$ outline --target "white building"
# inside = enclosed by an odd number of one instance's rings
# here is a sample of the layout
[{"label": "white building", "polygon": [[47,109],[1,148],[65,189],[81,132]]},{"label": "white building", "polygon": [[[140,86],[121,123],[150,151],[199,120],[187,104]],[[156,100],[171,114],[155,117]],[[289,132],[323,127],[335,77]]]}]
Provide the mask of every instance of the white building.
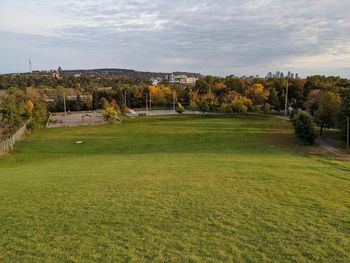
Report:
[{"label": "white building", "polygon": [[185,75],[180,75],[174,76],[173,74],[169,75],[174,77],[170,78],[169,77],[169,82],[172,83],[190,84],[195,84],[197,80],[197,78],[193,77],[188,77]]}]

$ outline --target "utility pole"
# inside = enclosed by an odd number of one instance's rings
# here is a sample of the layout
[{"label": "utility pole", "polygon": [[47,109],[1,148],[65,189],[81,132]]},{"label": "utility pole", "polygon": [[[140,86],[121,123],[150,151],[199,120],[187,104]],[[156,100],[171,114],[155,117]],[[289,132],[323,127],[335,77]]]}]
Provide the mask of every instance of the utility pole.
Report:
[{"label": "utility pole", "polygon": [[152,101],[151,94],[151,90],[149,94],[150,98],[150,106],[149,104],[150,112],[152,110],[151,106],[152,107],[151,105]]},{"label": "utility pole", "polygon": [[349,143],[350,137],[350,120],[348,116],[347,119],[347,152],[349,152],[349,145],[350,141]]},{"label": "utility pole", "polygon": [[148,95],[146,92],[146,116],[148,116]]},{"label": "utility pole", "polygon": [[288,102],[288,78],[287,80],[286,90],[285,99],[285,116],[287,116],[287,112]]},{"label": "utility pole", "polygon": [[126,89],[124,92],[124,105],[127,106],[126,95]]},{"label": "utility pole", "polygon": [[66,117],[66,106],[65,93],[63,93],[63,97],[64,109],[64,114]]}]

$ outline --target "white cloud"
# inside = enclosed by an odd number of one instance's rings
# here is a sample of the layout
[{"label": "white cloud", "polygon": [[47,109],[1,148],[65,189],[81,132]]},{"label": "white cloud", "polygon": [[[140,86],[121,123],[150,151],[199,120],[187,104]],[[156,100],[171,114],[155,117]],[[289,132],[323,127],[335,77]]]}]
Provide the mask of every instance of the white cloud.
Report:
[{"label": "white cloud", "polygon": [[[15,44],[17,51],[37,54],[39,61],[46,61],[38,51],[43,49],[54,52],[63,52],[59,63],[65,67],[134,67],[138,69],[162,71],[183,70],[223,75],[228,74],[265,74],[265,71],[289,70],[307,73],[317,68],[328,74],[348,74],[348,58],[350,50],[338,44],[350,42],[350,33],[348,25],[350,21],[350,0],[297,0],[290,2],[279,0],[194,0],[190,1],[182,0],[175,1],[159,0],[64,0],[54,2],[47,0],[34,0],[24,1],[14,0],[9,4],[0,6],[0,31],[7,31],[7,34],[0,32],[1,37],[8,36]],[[0,45],[4,48],[11,46],[8,38]],[[83,61],[80,66],[77,57],[84,57]],[[321,61],[334,61],[327,64]],[[23,35],[16,34],[8,35],[15,32]]]}]

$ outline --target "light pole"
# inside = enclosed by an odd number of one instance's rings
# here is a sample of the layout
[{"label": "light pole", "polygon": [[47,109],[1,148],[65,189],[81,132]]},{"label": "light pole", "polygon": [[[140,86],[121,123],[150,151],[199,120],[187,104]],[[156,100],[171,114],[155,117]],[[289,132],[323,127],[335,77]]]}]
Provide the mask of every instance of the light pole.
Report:
[{"label": "light pole", "polygon": [[286,89],[285,100],[285,116],[287,116],[287,112],[288,100],[288,77],[287,79]]},{"label": "light pole", "polygon": [[151,105],[152,101],[151,95],[151,91],[149,91],[150,100],[150,104],[149,107],[150,111],[152,110],[151,106],[152,107]]},{"label": "light pole", "polygon": [[145,100],[146,104],[146,116],[148,116],[148,95],[146,92],[146,102]]},{"label": "light pole", "polygon": [[66,117],[66,106],[65,93],[63,93],[63,97],[64,109],[64,114]]}]

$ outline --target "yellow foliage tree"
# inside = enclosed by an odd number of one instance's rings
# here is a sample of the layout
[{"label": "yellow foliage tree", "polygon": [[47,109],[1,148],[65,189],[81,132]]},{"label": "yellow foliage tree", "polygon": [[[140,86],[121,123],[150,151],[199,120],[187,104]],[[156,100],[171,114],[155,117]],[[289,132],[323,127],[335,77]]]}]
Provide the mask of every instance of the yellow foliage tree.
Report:
[{"label": "yellow foliage tree", "polygon": [[117,111],[116,110],[113,106],[108,106],[110,107],[106,107],[102,113],[102,115],[104,118],[106,120],[111,122],[116,121],[120,121],[118,115]]},{"label": "yellow foliage tree", "polygon": [[156,96],[160,93],[160,89],[158,87],[154,86],[149,86],[149,89],[151,96]]},{"label": "yellow foliage tree", "polygon": [[248,98],[249,98],[253,101],[255,105],[261,105],[267,100],[269,95],[269,91],[267,90],[265,90],[264,86],[261,84],[255,84],[248,89],[246,94]]},{"label": "yellow foliage tree", "polygon": [[30,100],[28,100],[26,104],[26,107],[27,113],[30,115],[28,116],[32,116],[33,111],[34,107],[34,105],[32,101]]}]

